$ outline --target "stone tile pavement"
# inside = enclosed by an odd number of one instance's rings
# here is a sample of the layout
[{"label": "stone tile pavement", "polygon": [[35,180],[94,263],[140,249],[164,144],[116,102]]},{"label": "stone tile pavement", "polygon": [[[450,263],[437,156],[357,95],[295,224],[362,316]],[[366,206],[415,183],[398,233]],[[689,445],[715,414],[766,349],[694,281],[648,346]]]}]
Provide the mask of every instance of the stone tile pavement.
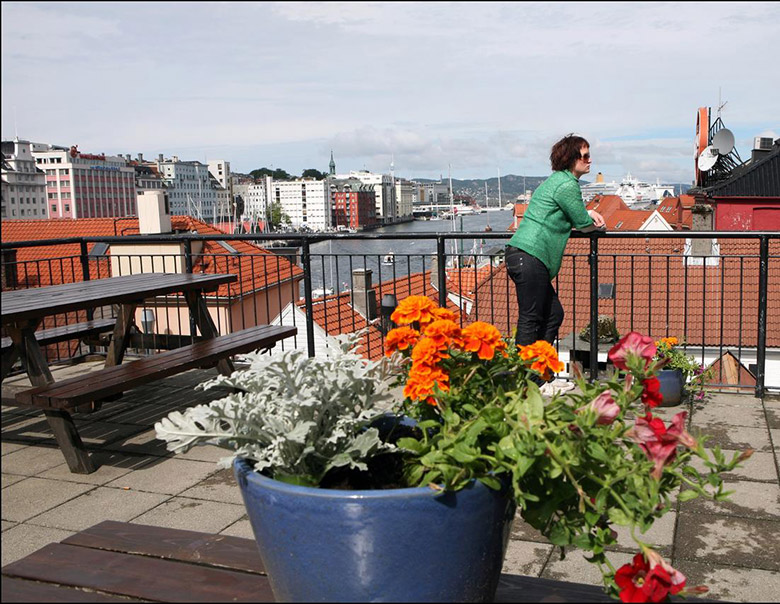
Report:
[{"label": "stone tile pavement", "polygon": [[[98,413],[75,415],[82,437],[101,467],[89,476],[70,473],[41,413],[7,404],[16,390],[30,386],[24,377],[10,377],[2,385],[2,566],[103,520],[115,520],[252,538],[251,529],[230,470],[219,470],[215,463],[224,453],[215,447],[201,447],[174,458],[154,436],[153,423],[170,411],[214,399],[227,391],[196,391],[193,387],[216,372],[197,370],[128,392],[121,400],[106,404]],[[758,400],[750,394],[715,394],[703,404],[660,410],[667,420],[681,409],[689,410],[692,434],[699,430],[713,437],[707,446],[719,445],[726,453],[751,447],[757,451],[745,466],[728,477],[728,486],[737,489],[730,502],[719,504],[697,500],[679,504],[644,536],[695,584],[705,583],[711,589],[709,597],[729,601],[778,601],[780,594],[780,400]],[[558,550],[517,518],[505,562],[505,572],[600,585],[599,571],[574,549],[562,560]],[[616,566],[629,561],[635,552],[630,537],[622,534],[610,558]],[[56,380],[89,366],[58,367]]]}]

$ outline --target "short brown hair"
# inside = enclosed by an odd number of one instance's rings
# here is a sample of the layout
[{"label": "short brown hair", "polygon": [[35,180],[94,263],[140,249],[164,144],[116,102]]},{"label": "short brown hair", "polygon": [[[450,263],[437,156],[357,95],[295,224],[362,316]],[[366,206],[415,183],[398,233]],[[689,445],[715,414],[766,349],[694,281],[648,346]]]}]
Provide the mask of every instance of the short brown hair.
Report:
[{"label": "short brown hair", "polygon": [[581,148],[584,146],[590,146],[587,140],[572,133],[566,136],[554,144],[551,150],[550,159],[553,171],[558,171],[569,170],[573,168],[576,162],[581,156]]}]

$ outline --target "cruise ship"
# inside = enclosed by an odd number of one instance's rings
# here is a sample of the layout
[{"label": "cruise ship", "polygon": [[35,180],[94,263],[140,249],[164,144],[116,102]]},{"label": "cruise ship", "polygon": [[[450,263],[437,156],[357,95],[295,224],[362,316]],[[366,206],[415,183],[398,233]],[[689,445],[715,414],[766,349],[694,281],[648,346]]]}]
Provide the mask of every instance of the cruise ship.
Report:
[{"label": "cruise ship", "polygon": [[596,178],[596,182],[587,184],[581,187],[583,199],[587,202],[597,195],[618,195],[629,207],[636,205],[657,204],[666,197],[675,195],[674,185],[661,184],[659,180],[654,184],[637,180],[629,173],[619,184],[614,181],[610,183],[604,182],[603,175],[599,172]]}]

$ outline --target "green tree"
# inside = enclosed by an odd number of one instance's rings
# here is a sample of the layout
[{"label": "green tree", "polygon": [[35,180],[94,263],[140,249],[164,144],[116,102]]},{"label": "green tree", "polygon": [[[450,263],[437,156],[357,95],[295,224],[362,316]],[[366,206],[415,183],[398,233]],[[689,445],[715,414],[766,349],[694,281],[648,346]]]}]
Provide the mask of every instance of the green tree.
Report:
[{"label": "green tree", "polygon": [[311,168],[309,169],[305,169],[302,173],[302,178],[314,178],[318,180],[323,180],[326,176],[326,174],[315,169]]},{"label": "green tree", "polygon": [[291,180],[296,178],[282,169],[277,169],[273,170],[265,167],[262,168],[253,170],[249,173],[254,179],[258,179],[266,176],[270,176],[277,180]]},{"label": "green tree", "polygon": [[268,209],[268,215],[267,219],[273,230],[278,230],[282,223],[289,225],[291,224],[291,220],[289,216],[282,211],[281,204],[278,202],[274,202]]}]

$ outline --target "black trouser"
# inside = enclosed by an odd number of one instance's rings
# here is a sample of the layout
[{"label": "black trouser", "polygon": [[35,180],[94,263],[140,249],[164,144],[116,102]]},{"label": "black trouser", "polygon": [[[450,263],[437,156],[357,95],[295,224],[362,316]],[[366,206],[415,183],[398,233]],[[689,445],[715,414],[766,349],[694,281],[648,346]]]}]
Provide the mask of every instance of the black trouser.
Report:
[{"label": "black trouser", "polygon": [[513,246],[507,246],[505,258],[507,273],[515,283],[517,300],[519,310],[515,340],[517,345],[529,345],[541,339],[554,344],[564,317],[564,312],[557,294],[552,285],[547,268],[539,259]]}]

